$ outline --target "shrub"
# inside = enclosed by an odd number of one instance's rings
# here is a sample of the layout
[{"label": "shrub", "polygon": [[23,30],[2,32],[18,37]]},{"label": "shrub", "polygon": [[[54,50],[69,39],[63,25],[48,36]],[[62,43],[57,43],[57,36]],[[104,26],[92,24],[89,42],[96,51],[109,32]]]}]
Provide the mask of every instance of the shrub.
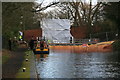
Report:
[{"label": "shrub", "polygon": [[112,45],[113,46],[113,50],[116,51],[120,51],[120,40],[116,40]]}]

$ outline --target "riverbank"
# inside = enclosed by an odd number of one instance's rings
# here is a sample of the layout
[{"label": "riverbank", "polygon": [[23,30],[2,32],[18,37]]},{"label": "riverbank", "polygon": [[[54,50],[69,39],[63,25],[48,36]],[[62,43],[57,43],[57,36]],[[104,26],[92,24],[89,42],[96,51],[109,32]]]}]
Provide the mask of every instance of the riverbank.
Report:
[{"label": "riverbank", "polygon": [[26,50],[27,49],[20,46],[16,51],[12,51],[11,53],[12,57],[11,58],[10,57],[8,61],[3,64],[2,65],[2,77],[5,78],[15,78],[16,73],[17,73],[21,66],[24,59],[24,55],[26,55],[24,53]]},{"label": "riverbank", "polygon": [[[23,78],[21,79],[25,78],[30,79],[34,78],[34,80],[35,80],[38,78],[36,77],[37,75],[35,71],[36,70],[35,67],[35,63],[34,54],[33,56],[32,51],[28,51],[26,47],[24,46],[19,46],[19,48],[15,51],[13,51],[9,53],[8,52],[6,57],[5,52],[3,53],[5,58],[2,59],[6,59],[1,63],[3,63],[2,66],[2,78],[7,79],[12,78],[16,78],[18,79]],[[22,69],[23,69],[24,66],[26,68],[26,72],[24,73]],[[26,63],[26,59],[27,57],[28,61]],[[8,56],[11,55],[13,56]],[[27,55],[28,53],[28,57]],[[7,60],[6,58],[7,56]]]},{"label": "riverbank", "polygon": [[[25,52],[24,60],[22,64],[22,66],[19,70],[16,75],[16,78],[24,78],[33,79],[34,77],[34,80],[37,80],[37,73],[35,63],[34,55],[31,50],[29,50]],[[26,68],[25,69],[25,70],[22,69]]]},{"label": "riverbank", "polygon": [[13,53],[9,50],[3,49],[1,53],[2,57],[2,64],[6,64],[4,63],[6,62],[12,57],[14,56],[10,53]]}]

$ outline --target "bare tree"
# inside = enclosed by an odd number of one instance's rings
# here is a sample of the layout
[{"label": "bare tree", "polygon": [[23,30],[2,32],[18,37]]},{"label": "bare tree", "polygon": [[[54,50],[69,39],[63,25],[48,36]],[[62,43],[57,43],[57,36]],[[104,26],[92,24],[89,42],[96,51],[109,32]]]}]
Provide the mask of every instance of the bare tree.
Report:
[{"label": "bare tree", "polygon": [[98,21],[99,18],[100,20],[100,13],[102,12],[100,12],[102,9],[102,5],[103,7],[102,3],[98,2],[96,5],[92,5],[92,2],[88,3],[84,2],[80,1],[82,2],[69,2],[67,7],[68,7],[70,14],[73,18],[73,25],[80,26],[86,25],[89,26],[93,26],[93,24],[97,21]]},{"label": "bare tree", "polygon": [[[40,12],[47,9],[48,7],[55,6],[55,10],[51,11],[47,13],[48,17],[49,15],[50,17],[52,12],[52,17],[57,18],[65,18],[70,19],[73,26],[80,26],[78,27],[87,26],[91,30],[93,26],[94,26],[98,23],[103,20],[103,17],[101,16],[103,12],[102,13],[103,6],[102,2],[98,2],[95,4],[93,4],[92,0],[91,0],[88,2],[85,1],[87,0],[81,0],[78,2],[77,0],[73,0],[73,2],[55,2],[51,3],[48,5],[39,9],[39,10],[34,11],[36,12]],[[41,6],[41,5],[42,4],[38,5]]]},{"label": "bare tree", "polygon": [[36,3],[35,8],[34,6],[32,12],[36,13],[35,14],[35,17],[39,20],[37,21],[42,21],[43,18],[47,18],[49,13],[49,17],[53,17],[53,15],[50,15],[53,13],[51,12],[46,13],[45,11],[49,8],[54,6],[58,4],[60,2],[52,2],[45,6],[43,6],[44,4],[44,0],[40,3]]},{"label": "bare tree", "polygon": [[50,7],[57,5],[59,2],[52,2],[47,5],[43,7],[42,8],[43,2],[42,0],[42,2],[38,4],[34,7],[33,12],[40,12],[45,10]]},{"label": "bare tree", "polygon": [[71,20],[72,24],[72,25],[81,27],[84,26],[89,26],[87,27],[91,28],[97,24],[99,22],[103,20],[103,17],[101,16],[103,12],[102,13],[103,6],[102,2],[98,2],[95,4],[93,4],[92,0],[91,0],[88,2],[82,0],[78,2],[74,0],[73,2],[62,2],[56,6],[60,8],[58,9],[54,9],[58,11],[56,12],[59,12],[59,15],[58,16],[62,15],[66,15],[64,17]]}]

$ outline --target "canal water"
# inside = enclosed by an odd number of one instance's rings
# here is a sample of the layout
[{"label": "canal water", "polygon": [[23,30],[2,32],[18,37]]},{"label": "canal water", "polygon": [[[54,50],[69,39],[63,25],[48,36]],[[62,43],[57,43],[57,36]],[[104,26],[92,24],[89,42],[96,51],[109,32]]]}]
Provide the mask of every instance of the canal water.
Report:
[{"label": "canal water", "polygon": [[95,52],[91,53],[82,52],[84,53],[75,53],[74,51],[62,50],[59,51],[59,50],[50,49],[50,54],[46,57],[42,58],[38,61],[36,62],[38,74],[40,78],[120,78],[120,67],[119,69],[120,63],[120,53],[118,52],[114,52],[100,53]]}]

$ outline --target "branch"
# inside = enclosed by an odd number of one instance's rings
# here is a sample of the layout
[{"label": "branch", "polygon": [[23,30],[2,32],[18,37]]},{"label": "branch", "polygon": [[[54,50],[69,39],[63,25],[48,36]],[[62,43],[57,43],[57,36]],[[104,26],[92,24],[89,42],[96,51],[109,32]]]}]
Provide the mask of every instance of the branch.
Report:
[{"label": "branch", "polygon": [[104,5],[100,6],[101,3],[100,3],[96,5],[96,9],[94,11],[91,19],[93,20],[94,17],[98,11],[99,9],[100,11],[100,8],[104,7],[102,6]]},{"label": "branch", "polygon": [[73,18],[75,19],[75,16],[71,13],[75,13],[71,10],[72,9],[68,7],[69,10]]},{"label": "branch", "polygon": [[50,4],[45,7],[42,8],[38,10],[34,10],[33,12],[39,12],[44,10],[50,7],[59,3],[60,2],[55,2],[51,4]]},{"label": "branch", "polygon": [[98,4],[94,6],[91,10],[95,9],[97,6],[98,6],[103,2],[99,2]]},{"label": "branch", "polygon": [[40,3],[40,4],[35,7],[36,8],[41,7],[42,3],[43,5],[44,0]]}]

